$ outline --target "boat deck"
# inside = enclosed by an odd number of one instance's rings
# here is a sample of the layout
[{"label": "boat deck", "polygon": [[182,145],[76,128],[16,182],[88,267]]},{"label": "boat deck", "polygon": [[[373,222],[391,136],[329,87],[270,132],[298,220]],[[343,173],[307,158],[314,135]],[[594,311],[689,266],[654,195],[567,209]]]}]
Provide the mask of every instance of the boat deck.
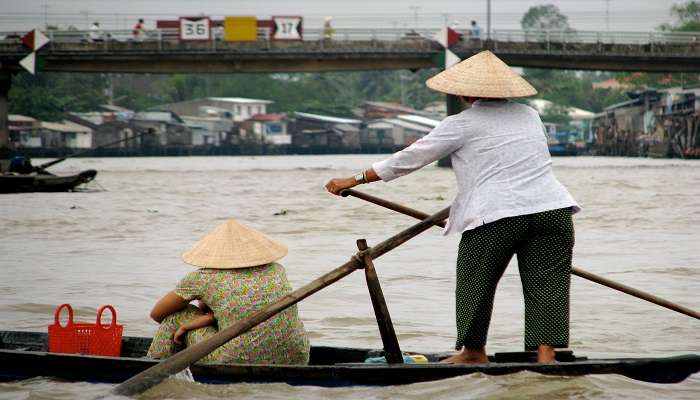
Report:
[{"label": "boat deck", "polygon": [[[491,357],[491,363],[470,365],[452,365],[437,363],[446,353],[424,354],[430,362],[426,364],[402,364],[364,363],[365,358],[383,355],[381,350],[316,346],[312,348],[310,365],[261,365],[245,364],[233,365],[195,364],[190,369],[196,381],[204,383],[259,383],[282,382],[295,385],[338,386],[371,385],[395,385],[438,380],[480,372],[491,375],[502,375],[525,371],[530,371],[549,375],[574,376],[593,374],[618,374],[642,381],[658,383],[673,383],[682,381],[692,374],[700,371],[700,355],[689,355],[662,358],[590,359],[575,356],[569,351],[556,353],[559,362],[552,364],[539,364],[535,362],[536,352],[498,353]],[[133,337],[123,337],[122,357],[108,357],[71,354],[50,353],[46,351],[47,333],[0,331],[0,381],[18,380],[39,376],[50,376],[73,381],[119,383],[156,364],[159,361],[143,357],[151,338]]]}]

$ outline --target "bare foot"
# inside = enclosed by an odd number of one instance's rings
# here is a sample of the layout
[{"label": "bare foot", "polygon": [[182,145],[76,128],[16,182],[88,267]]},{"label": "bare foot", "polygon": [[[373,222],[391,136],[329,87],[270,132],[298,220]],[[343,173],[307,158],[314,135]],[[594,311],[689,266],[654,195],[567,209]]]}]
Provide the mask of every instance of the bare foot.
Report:
[{"label": "bare foot", "polygon": [[454,364],[469,364],[488,363],[489,361],[484,348],[480,349],[464,349],[459,353],[449,357],[440,361],[441,363]]},{"label": "bare foot", "polygon": [[538,363],[555,363],[555,351],[553,347],[549,345],[539,345],[537,359]]}]

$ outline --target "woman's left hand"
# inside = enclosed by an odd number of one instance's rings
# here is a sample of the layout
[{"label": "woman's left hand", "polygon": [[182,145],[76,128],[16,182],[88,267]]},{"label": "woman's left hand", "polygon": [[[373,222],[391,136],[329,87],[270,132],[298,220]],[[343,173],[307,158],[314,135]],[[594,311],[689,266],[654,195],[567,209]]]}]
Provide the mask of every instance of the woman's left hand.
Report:
[{"label": "woman's left hand", "polygon": [[187,333],[187,328],[186,330],[184,326],[180,326],[174,334],[173,337],[173,341],[178,345],[182,345],[184,342],[184,338]]},{"label": "woman's left hand", "polygon": [[339,195],[342,190],[351,188],[357,185],[358,183],[354,177],[350,177],[348,178],[335,178],[330,180],[325,186],[328,192],[333,193],[331,194]]}]

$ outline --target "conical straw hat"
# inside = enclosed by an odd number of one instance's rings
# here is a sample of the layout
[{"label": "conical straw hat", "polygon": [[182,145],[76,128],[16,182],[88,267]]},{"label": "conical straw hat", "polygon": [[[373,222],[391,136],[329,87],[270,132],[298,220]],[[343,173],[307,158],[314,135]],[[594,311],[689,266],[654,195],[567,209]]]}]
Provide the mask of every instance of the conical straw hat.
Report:
[{"label": "conical straw hat", "polygon": [[199,267],[218,269],[231,269],[251,267],[270,263],[284,257],[287,253],[287,248],[281,244],[274,241],[263,234],[234,220],[230,219],[193,245],[189,250],[182,255],[183,262]]},{"label": "conical straw hat", "polygon": [[426,81],[426,85],[431,89],[448,94],[472,97],[497,98],[510,98],[531,96],[537,94],[537,90],[515,72],[506,64],[490,51],[486,50],[479,53],[437,74]]}]

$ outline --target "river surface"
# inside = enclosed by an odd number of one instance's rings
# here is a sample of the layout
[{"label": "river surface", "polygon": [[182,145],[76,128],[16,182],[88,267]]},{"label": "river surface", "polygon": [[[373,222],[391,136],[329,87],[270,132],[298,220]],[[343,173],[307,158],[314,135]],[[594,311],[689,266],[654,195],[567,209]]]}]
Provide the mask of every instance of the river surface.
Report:
[{"label": "river surface", "polygon": [[[73,158],[52,168],[55,173],[68,173],[90,168],[100,171],[89,192],[0,195],[0,272],[0,329],[45,331],[58,304],[72,303],[78,320],[91,321],[101,304],[114,304],[126,335],[151,336],[157,327],[148,317],[149,309],[191,268],[180,261],[180,253],[224,220],[234,216],[288,245],[290,254],[282,261],[295,288],[346,262],[356,250],[355,239],[365,238],[371,246],[413,224],[414,220],[354,198],[341,198],[327,194],[322,186],[329,178],[353,174],[385,155],[327,156],[122,158]],[[573,265],[699,310],[700,306],[700,161],[578,157],[554,159],[554,171],[584,208],[575,218],[576,240]],[[700,399],[700,373],[676,385],[646,384],[615,375],[570,378],[521,373],[502,377],[475,375],[435,382],[383,388],[340,388],[294,387],[283,384],[202,385],[172,379],[146,392],[141,398],[176,398],[369,399],[538,398],[543,399],[579,398]],[[375,261],[402,349],[420,351],[447,351],[453,348],[455,335],[454,283],[457,236],[443,237],[436,227]],[[572,280],[571,347],[579,356],[662,356],[700,352],[700,322],[574,276]],[[299,311],[314,344],[365,347],[382,347],[363,275],[358,272],[301,302]],[[449,204],[455,192],[453,172],[433,165],[390,183],[374,183],[357,189],[428,212],[436,212]],[[523,345],[523,299],[515,260],[499,283],[487,351],[520,351]],[[92,398],[105,393],[113,386],[62,382],[44,378],[0,384],[0,399]]]}]

